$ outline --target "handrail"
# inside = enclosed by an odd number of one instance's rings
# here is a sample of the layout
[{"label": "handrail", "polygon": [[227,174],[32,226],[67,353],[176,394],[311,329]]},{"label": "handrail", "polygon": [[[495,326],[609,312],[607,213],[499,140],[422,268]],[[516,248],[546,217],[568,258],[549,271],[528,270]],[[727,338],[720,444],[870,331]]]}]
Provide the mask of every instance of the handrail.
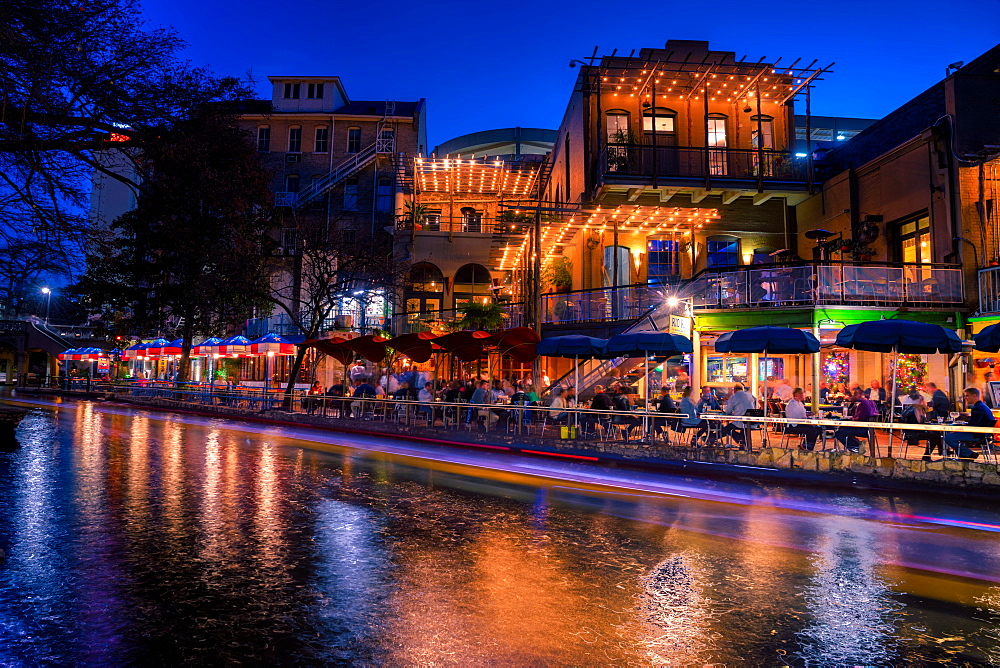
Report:
[{"label": "handrail", "polygon": [[343,179],[375,158],[377,154],[376,143],[372,143],[361,151],[345,159],[324,177],[317,180],[298,193],[296,206],[301,207],[314,200]]}]

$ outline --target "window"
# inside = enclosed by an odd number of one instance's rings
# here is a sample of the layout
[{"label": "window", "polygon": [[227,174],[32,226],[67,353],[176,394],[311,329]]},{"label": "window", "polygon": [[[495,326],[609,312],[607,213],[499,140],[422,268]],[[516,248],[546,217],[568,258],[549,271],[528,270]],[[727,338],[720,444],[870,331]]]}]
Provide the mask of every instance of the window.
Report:
[{"label": "window", "polygon": [[297,193],[299,192],[300,178],[298,174],[291,174],[286,176],[285,181],[285,192]]},{"label": "window", "polygon": [[358,211],[358,200],[359,180],[357,176],[346,179],[343,194],[344,198],[343,209],[349,211]]},{"label": "window", "polygon": [[727,235],[718,235],[707,238],[707,253],[706,264],[708,268],[738,266],[740,263],[740,243],[739,238]]},{"label": "window", "polygon": [[301,152],[301,138],[302,130],[300,126],[292,126],[289,128],[288,141],[288,151],[295,153]]},{"label": "window", "polygon": [[260,152],[269,152],[270,148],[270,126],[258,126],[257,143],[257,150]]},{"label": "window", "polygon": [[329,128],[325,126],[318,126],[315,130],[314,152],[319,153],[324,153],[328,152],[329,140]]},{"label": "window", "polygon": [[768,150],[774,150],[773,129],[773,119],[768,116],[754,116],[751,118],[752,130],[752,147],[756,149],[758,147]]},{"label": "window", "polygon": [[393,195],[392,178],[385,176],[377,177],[376,188],[376,210],[380,212],[388,212],[392,210],[393,206]]},{"label": "window", "polygon": [[293,228],[285,228],[281,230],[281,252],[285,255],[295,255],[297,248],[297,230]]},{"label": "window", "polygon": [[[312,209],[322,209],[326,208],[328,199],[328,194],[314,197],[309,203],[309,207]],[[321,179],[323,178],[323,174],[318,174],[312,176],[308,189],[311,192],[315,192]]]},{"label": "window", "polygon": [[456,304],[465,303],[472,301],[485,303],[489,301],[490,290],[492,279],[490,272],[484,266],[477,264],[467,264],[458,269],[454,277]]},{"label": "window", "polygon": [[629,113],[621,110],[612,110],[607,112],[606,116],[607,130],[607,141],[610,143],[628,143],[629,139]]},{"label": "window", "polygon": [[361,128],[357,127],[348,127],[347,142],[347,146],[346,153],[359,153],[361,149]]},{"label": "window", "polygon": [[299,99],[300,95],[300,83],[284,83],[284,99]]},{"label": "window", "polygon": [[664,108],[655,108],[655,118],[653,109],[643,111],[643,128],[645,132],[653,132],[655,127],[656,133],[671,133],[675,132],[675,120],[676,112],[670,109]]},{"label": "window", "polygon": [[462,215],[462,230],[465,232],[473,232],[478,233],[483,231],[482,224],[482,213],[470,207],[464,207],[460,210]]},{"label": "window", "polygon": [[376,151],[380,153],[392,153],[394,150],[394,131],[391,129],[382,129],[379,134],[379,138],[376,147]]},{"label": "window", "polygon": [[571,200],[570,194],[572,190],[571,185],[571,162],[570,139],[569,133],[567,132],[564,142],[564,153],[565,191],[567,203]]},{"label": "window", "polygon": [[307,99],[323,99],[323,94],[324,84],[320,83],[311,83],[307,85]]},{"label": "window", "polygon": [[439,293],[444,291],[444,280],[443,275],[439,268],[432,264],[424,262],[414,265],[409,272],[409,289],[414,292],[422,292]]},{"label": "window", "polygon": [[[752,158],[754,175],[758,174],[759,163],[763,162],[763,176],[773,176],[775,172],[775,164],[776,156],[769,153],[774,150],[773,119],[768,116],[752,116],[751,121],[751,144],[754,151]],[[764,154],[759,156],[755,150],[761,148]]]},{"label": "window", "polygon": [[901,223],[898,228],[898,246],[897,251],[901,261],[911,263],[924,264],[932,262],[932,252],[929,221],[927,215]]},{"label": "window", "polygon": [[680,254],[678,241],[671,239],[659,239],[651,238],[647,240],[648,284],[665,284],[670,279],[680,275]]},{"label": "window", "polygon": [[727,175],[727,154],[725,149],[727,145],[726,126],[726,117],[719,114],[711,114],[707,120],[707,143],[709,154],[709,175]]}]

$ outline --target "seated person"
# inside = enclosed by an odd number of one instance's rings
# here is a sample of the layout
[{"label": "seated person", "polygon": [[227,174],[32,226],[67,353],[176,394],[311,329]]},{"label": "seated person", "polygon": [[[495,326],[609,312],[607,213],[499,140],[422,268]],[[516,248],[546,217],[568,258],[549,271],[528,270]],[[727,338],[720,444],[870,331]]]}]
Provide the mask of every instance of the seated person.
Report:
[{"label": "seated person", "polygon": [[549,408],[549,421],[555,423],[566,423],[568,416],[566,399],[563,397],[564,391],[562,387],[556,386],[552,391],[552,399]]},{"label": "seated person", "polygon": [[[727,402],[724,410],[726,414],[738,416],[746,415],[747,410],[756,409],[756,400],[750,392],[745,390],[742,384],[737,383],[733,388],[733,392]],[[725,425],[722,431],[723,436],[730,435],[736,443],[742,446],[747,446],[747,424],[741,421],[734,421]]]},{"label": "seated person", "polygon": [[679,419],[674,429],[682,432],[697,427],[697,431],[692,438],[692,444],[696,444],[698,439],[708,430],[708,423],[700,418],[696,404],[692,400],[693,388],[687,385],[683,390],[678,412],[682,413],[684,417]]},{"label": "seated person", "polygon": [[[982,401],[981,394],[978,388],[971,387],[966,389],[964,393],[965,404],[969,407],[970,417],[967,424],[973,427],[994,427],[996,423],[992,410]],[[944,441],[949,452],[956,451],[959,457],[963,459],[975,459],[979,453],[972,451],[969,446],[981,443],[987,438],[992,438],[993,435],[959,431],[945,432]]]},{"label": "seated person", "polygon": [[[677,408],[669,393],[669,389],[666,385],[660,388],[658,396],[653,399],[653,404],[658,413],[678,413]],[[653,421],[653,427],[655,432],[665,431],[669,428],[673,428],[678,424],[679,418],[656,417]]]},{"label": "seated person", "polygon": [[[858,387],[854,387],[851,396],[852,406],[850,420],[858,422],[868,422],[877,421],[879,414],[876,403],[865,397],[863,391]],[[869,437],[869,427],[844,426],[837,429],[835,437],[847,450],[853,453],[860,453],[860,444],[857,437],[865,438]]]},{"label": "seated person", "polygon": [[[941,432],[915,429],[903,429],[904,439],[909,444],[917,444],[922,440],[927,440],[927,445],[923,457],[923,461],[931,461],[931,450],[940,447],[942,441]],[[900,419],[901,423],[917,425],[931,423],[931,414],[922,396],[919,402],[909,405],[904,409]]]},{"label": "seated person", "polygon": [[[785,430],[786,434],[795,435],[801,435],[805,437],[805,449],[810,451],[814,450],[816,442],[821,434],[822,428],[816,425],[797,423],[788,423]],[[789,419],[806,419],[808,415],[804,401],[804,390],[800,387],[795,387],[792,393],[792,397],[785,407],[785,417]]]},{"label": "seated person", "polygon": [[354,392],[352,396],[357,400],[351,402],[351,406],[353,417],[358,418],[362,416],[366,409],[370,411],[374,408],[374,403],[366,400],[376,398],[376,392],[374,387],[365,381],[357,378],[354,382]]},{"label": "seated person", "polygon": [[[631,413],[633,410],[632,404],[623,387],[616,383],[612,388],[612,392],[613,410],[624,413]],[[623,415],[621,416],[615,415],[611,421],[615,424],[622,425],[627,440],[632,430],[639,426],[640,420],[633,415]]]}]

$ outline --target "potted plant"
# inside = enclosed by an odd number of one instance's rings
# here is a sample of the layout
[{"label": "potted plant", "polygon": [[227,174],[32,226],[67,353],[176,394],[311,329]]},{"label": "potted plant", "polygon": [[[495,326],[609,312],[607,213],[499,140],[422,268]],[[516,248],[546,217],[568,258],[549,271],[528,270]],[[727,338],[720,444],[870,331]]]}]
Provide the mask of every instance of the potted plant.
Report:
[{"label": "potted plant", "polygon": [[572,287],[572,261],[564,257],[551,259],[543,269],[541,278],[544,284],[551,286],[554,292],[568,292]]},{"label": "potted plant", "polygon": [[481,330],[489,331],[499,329],[503,326],[504,313],[502,305],[494,302],[486,303],[471,302],[461,307],[462,316],[457,323],[462,329]]}]

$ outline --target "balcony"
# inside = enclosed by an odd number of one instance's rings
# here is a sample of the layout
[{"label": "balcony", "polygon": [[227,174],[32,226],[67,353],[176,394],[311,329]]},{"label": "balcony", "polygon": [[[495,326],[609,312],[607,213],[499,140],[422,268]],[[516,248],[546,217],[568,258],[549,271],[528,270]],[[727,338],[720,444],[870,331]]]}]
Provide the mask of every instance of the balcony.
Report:
[{"label": "balcony", "polygon": [[[894,265],[855,263],[799,263],[791,265],[756,265],[738,268],[706,270],[690,280],[678,280],[675,284],[659,286],[640,284],[542,295],[543,323],[596,322],[635,319],[650,313],[671,294],[690,300],[696,309],[809,308],[827,306],[906,308],[960,308],[964,306],[964,287],[962,269],[956,266],[930,265]],[[1000,299],[994,291],[994,307],[1000,312]],[[995,286],[1000,287],[1000,276],[996,276]]]},{"label": "balcony", "polygon": [[646,185],[655,177],[658,185],[712,189],[756,190],[760,184],[767,190],[805,191],[807,186],[808,164],[805,159],[797,159],[788,151],[694,147],[675,147],[612,143],[604,147],[601,154],[601,166],[604,183],[608,185]]},{"label": "balcony", "polygon": [[[531,227],[530,223],[512,221],[481,217],[463,217],[451,219],[443,217],[428,217],[416,225],[416,233],[443,233],[521,235],[527,234]],[[413,226],[410,220],[397,219],[395,230],[400,231],[410,231]]]},{"label": "balcony", "polygon": [[978,275],[979,311],[980,315],[991,314],[1000,314],[1000,267],[979,270]]}]

